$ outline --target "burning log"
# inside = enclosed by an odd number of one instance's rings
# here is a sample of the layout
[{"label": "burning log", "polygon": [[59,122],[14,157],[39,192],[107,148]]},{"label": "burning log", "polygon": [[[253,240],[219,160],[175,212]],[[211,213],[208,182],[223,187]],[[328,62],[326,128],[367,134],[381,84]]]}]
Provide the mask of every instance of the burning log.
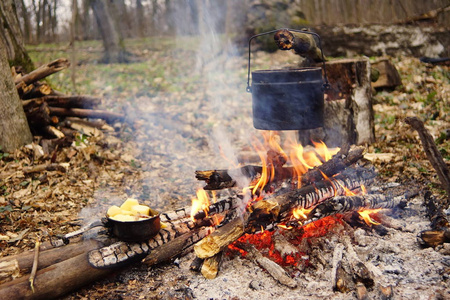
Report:
[{"label": "burning log", "polygon": [[432,135],[425,129],[423,121],[415,117],[409,117],[405,118],[405,122],[418,132],[419,136],[428,159],[436,171],[439,178],[444,189],[446,190],[448,198],[450,199],[450,171],[445,162],[434,141]]},{"label": "burning log", "polygon": [[394,197],[386,196],[382,194],[367,194],[365,195],[341,196],[335,197],[327,201],[325,201],[316,206],[308,215],[307,223],[312,222],[331,215],[364,209],[393,208],[399,206],[406,206],[406,200],[411,196],[405,195]]},{"label": "burning log", "polygon": [[194,216],[194,219],[198,220],[203,219],[207,216],[211,216],[232,210],[236,209],[239,205],[243,203],[244,195],[238,194],[236,196],[227,198],[219,201],[210,205],[207,210],[201,210],[197,212]]},{"label": "burning log", "polygon": [[247,257],[259,265],[265,270],[276,280],[280,283],[291,288],[297,288],[297,282],[289,276],[285,270],[281,266],[269,259],[265,257],[252,245],[248,243],[237,243],[236,246],[248,252]]},{"label": "burning log", "polygon": [[[301,180],[303,185],[314,183],[324,179],[323,174],[330,177],[338,173],[359,160],[363,157],[364,149],[363,147],[356,147],[347,152],[346,149],[342,149],[339,153],[326,162],[302,175],[302,179]],[[213,190],[226,188],[230,188],[236,186],[236,182],[233,178],[235,174],[241,174],[253,180],[255,179],[257,175],[262,173],[262,167],[258,166],[246,166],[238,169],[226,170],[218,170],[196,171],[196,179],[205,181],[208,184],[203,188],[206,190]],[[274,181],[281,181],[295,177],[295,172],[293,167],[285,167],[283,168],[279,168],[280,172],[275,173]]]}]

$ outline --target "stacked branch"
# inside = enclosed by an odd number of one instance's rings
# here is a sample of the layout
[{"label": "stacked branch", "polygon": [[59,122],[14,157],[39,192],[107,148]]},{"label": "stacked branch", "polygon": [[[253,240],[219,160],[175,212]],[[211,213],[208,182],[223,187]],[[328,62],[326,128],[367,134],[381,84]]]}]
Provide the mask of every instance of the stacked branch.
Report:
[{"label": "stacked branch", "polygon": [[20,97],[23,101],[23,107],[32,131],[38,134],[60,138],[65,137],[64,130],[59,130],[54,127],[58,124],[61,124],[61,119],[68,117],[91,118],[97,118],[105,120],[107,122],[113,122],[116,120],[122,120],[126,117],[122,114],[101,110],[97,110],[91,109],[100,103],[100,99],[88,96],[73,96],[65,95],[52,89],[50,85],[40,81],[48,76],[65,69],[70,66],[69,60],[61,58],[42,66],[27,74],[18,74],[13,70],[14,81]]}]

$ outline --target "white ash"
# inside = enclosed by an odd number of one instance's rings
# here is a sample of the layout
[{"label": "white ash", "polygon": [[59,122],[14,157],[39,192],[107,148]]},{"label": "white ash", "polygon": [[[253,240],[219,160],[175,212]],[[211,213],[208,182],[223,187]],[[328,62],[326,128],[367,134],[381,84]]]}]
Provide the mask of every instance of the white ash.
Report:
[{"label": "white ash", "polygon": [[[439,295],[450,298],[450,292],[448,271],[450,270],[450,244],[445,244],[436,250],[432,248],[421,248],[417,241],[417,235],[421,231],[429,228],[429,222],[425,215],[421,197],[417,197],[410,202],[406,209],[397,216],[389,216],[394,219],[400,217],[403,225],[408,227],[408,231],[388,228],[388,235],[380,236],[374,231],[367,231],[359,227],[348,235],[354,237],[353,247],[358,257],[375,276],[375,286],[368,289],[369,299],[381,299],[380,286],[393,286],[394,299],[434,299]],[[185,284],[191,289],[194,299],[271,299],[275,297],[281,299],[356,299],[356,292],[342,293],[333,291],[331,281],[332,261],[334,248],[341,243],[343,237],[338,235],[328,236],[321,238],[321,251],[322,259],[313,260],[319,265],[306,268],[295,273],[298,287],[291,289],[281,285],[266,272],[249,260],[236,257],[231,259],[225,256],[218,277],[211,280],[203,278],[200,274],[189,272],[189,265],[193,258],[192,254],[181,259],[179,268],[169,265],[163,268],[163,278],[170,277],[174,274],[184,274],[186,279]],[[324,265],[319,261],[326,261]],[[347,252],[344,248],[343,255]]]}]

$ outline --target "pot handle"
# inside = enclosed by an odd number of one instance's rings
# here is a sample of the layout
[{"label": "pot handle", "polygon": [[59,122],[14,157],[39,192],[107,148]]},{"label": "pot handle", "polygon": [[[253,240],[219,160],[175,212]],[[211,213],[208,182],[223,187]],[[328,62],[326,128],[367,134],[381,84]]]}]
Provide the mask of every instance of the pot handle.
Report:
[{"label": "pot handle", "polygon": [[327,90],[330,89],[330,85],[327,77],[325,65],[325,61],[321,44],[321,40],[319,35],[317,33],[301,30],[292,29],[286,28],[280,28],[282,29],[278,29],[258,34],[251,37],[248,42],[248,73],[247,86],[246,90],[247,92],[251,92],[250,80],[250,73],[251,67],[250,69],[251,55],[251,41],[255,38],[265,35],[269,34],[274,33],[280,30],[285,30],[297,32],[301,33],[310,34],[318,38],[319,43],[319,47],[321,51],[322,57],[323,66],[324,74],[324,79],[325,83],[323,85],[323,90]]}]

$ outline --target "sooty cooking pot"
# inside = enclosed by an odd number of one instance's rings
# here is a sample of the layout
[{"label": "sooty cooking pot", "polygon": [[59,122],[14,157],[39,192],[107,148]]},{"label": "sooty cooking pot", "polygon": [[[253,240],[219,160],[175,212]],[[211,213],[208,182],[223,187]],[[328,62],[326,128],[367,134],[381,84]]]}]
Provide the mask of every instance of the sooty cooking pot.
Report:
[{"label": "sooty cooking pot", "polygon": [[129,242],[139,242],[147,240],[153,237],[161,230],[160,213],[150,208],[150,217],[146,219],[142,220],[134,221],[120,221],[112,219],[108,217],[104,227],[110,228],[112,234],[119,238],[121,240]]},{"label": "sooty cooking pot", "polygon": [[[252,84],[250,87],[250,72],[251,42],[254,38],[279,31],[275,30],[255,35],[249,39],[249,50],[247,91],[252,93],[253,124],[256,129],[269,130],[296,130],[311,129],[323,126],[324,100],[324,91],[329,85],[327,80],[324,59],[322,55],[325,84],[322,78],[322,68],[317,67],[293,69],[267,70],[258,70],[252,72]],[[310,34],[319,38],[319,46],[321,49],[320,38],[317,34],[306,31],[288,29],[286,30]]]}]

